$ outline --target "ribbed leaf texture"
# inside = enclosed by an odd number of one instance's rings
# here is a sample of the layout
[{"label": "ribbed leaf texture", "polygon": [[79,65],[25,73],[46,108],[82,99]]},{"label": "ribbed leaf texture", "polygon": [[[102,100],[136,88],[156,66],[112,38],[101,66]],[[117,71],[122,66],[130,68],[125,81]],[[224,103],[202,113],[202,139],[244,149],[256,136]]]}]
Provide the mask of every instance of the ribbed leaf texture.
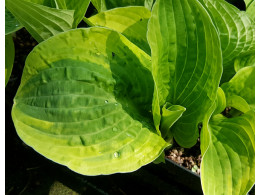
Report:
[{"label": "ribbed leaf texture", "polygon": [[190,0],[158,0],[154,5],[151,18],[148,24],[148,41],[151,47],[152,61],[152,71],[155,84],[155,88],[153,102],[153,112],[155,127],[159,129],[161,117],[161,108],[167,101],[173,105],[179,105],[186,108],[181,118],[173,125],[172,130],[176,141],[183,147],[191,147],[196,143],[199,135],[198,128],[198,124],[203,121],[205,114],[215,101],[218,87],[222,71],[222,60],[219,37],[210,17],[202,5],[198,1]]},{"label": "ribbed leaf texture", "polygon": [[11,12],[27,30],[32,36],[36,41],[40,42],[49,38],[50,37],[62,32],[66,31],[72,28],[74,11],[68,10],[61,10],[30,2],[23,0],[6,0],[6,6]]},{"label": "ribbed leaf texture", "polygon": [[151,107],[153,88],[150,57],[119,33],[103,28],[94,28],[72,30],[55,36],[40,44],[30,53],[26,61],[21,83],[14,101],[12,116],[18,134],[24,142],[46,157],[66,166],[80,174],[91,175],[110,174],[118,172],[128,172],[133,171],[155,160],[168,145],[161,137],[157,135],[152,123]]},{"label": "ribbed leaf texture", "polygon": [[235,73],[234,68],[234,61],[238,56],[247,54],[254,53],[255,49],[255,28],[254,21],[250,18],[248,14],[243,11],[241,11],[237,8],[224,0],[204,0],[205,3],[209,12],[210,13],[219,32],[221,42],[221,46],[223,59],[223,67],[224,69],[222,78],[222,82],[226,82],[230,80]]},{"label": "ribbed leaf texture", "polygon": [[148,54],[150,54],[150,48],[146,37],[147,29],[147,24],[149,19],[151,15],[150,11],[144,7],[138,6],[132,6],[128,7],[116,8],[114,9],[102,12],[89,18],[88,17],[87,23],[92,26],[100,26],[107,27],[121,33],[125,36],[133,43],[143,50]]},{"label": "ribbed leaf texture", "polygon": [[254,125],[255,121],[254,111],[252,110],[241,116],[233,118],[226,118],[221,115],[215,115],[210,121],[208,127],[208,132],[210,136],[208,141],[209,143],[208,147],[202,159],[201,168],[201,179],[203,191],[205,195],[219,194],[240,195],[245,195],[252,187],[255,181],[255,129]]}]

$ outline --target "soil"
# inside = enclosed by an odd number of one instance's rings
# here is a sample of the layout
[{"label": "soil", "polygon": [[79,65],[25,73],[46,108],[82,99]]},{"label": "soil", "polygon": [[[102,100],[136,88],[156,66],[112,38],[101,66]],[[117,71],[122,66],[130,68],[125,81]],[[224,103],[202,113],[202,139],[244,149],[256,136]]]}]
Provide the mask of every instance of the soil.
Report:
[{"label": "soil", "polygon": [[172,147],[172,148],[165,152],[165,154],[166,158],[167,158],[184,167],[199,175],[200,175],[201,154],[200,151],[200,141],[198,138],[198,141],[195,146],[194,146],[191,148],[186,148],[180,147],[175,141],[174,143]]}]

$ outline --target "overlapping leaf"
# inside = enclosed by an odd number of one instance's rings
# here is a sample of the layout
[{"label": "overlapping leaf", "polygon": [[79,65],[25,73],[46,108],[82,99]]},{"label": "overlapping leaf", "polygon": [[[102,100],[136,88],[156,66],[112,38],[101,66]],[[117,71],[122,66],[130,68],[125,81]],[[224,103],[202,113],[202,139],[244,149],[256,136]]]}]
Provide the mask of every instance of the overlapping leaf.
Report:
[{"label": "overlapping leaf", "polygon": [[238,72],[241,68],[249,66],[255,66],[255,56],[254,54],[250,54],[245,56],[244,55],[240,56],[239,57],[235,59],[234,66],[235,71]]},{"label": "overlapping leaf", "polygon": [[29,2],[22,0],[6,0],[6,6],[11,12],[28,31],[38,42],[40,42],[54,35],[68,30],[72,28],[74,11],[68,10],[61,10],[49,7],[34,3]]},{"label": "overlapping leaf", "polygon": [[197,1],[191,0],[173,0],[169,1],[163,0],[158,0],[154,5],[151,18],[148,25],[148,41],[151,47],[152,59],[152,71],[155,82],[155,87],[153,103],[153,113],[155,126],[159,130],[160,121],[161,107],[167,102],[185,107],[186,109],[181,118],[173,125],[174,137],[179,144],[185,147],[190,147],[195,144],[199,135],[198,130],[198,124],[203,120],[208,109],[215,101],[218,87],[222,71],[222,61],[219,38],[216,30],[208,14],[201,4]]},{"label": "overlapping leaf", "polygon": [[241,116],[233,118],[226,118],[221,115],[215,115],[210,121],[208,127],[208,140],[202,140],[202,145],[206,143],[208,147],[202,159],[201,170],[201,179],[204,195],[219,194],[245,195],[251,188],[255,181],[255,142],[254,113],[252,110]]},{"label": "overlapping leaf", "polygon": [[255,0],[245,0],[246,6],[246,10],[247,14],[251,17],[251,19],[255,21]]},{"label": "overlapping leaf", "polygon": [[13,67],[15,52],[13,40],[12,35],[11,36],[10,34],[5,36],[5,86],[6,86],[11,75]]},{"label": "overlapping leaf", "polygon": [[91,0],[54,0],[57,9],[70,10],[74,10],[74,17],[73,28],[76,28],[77,26],[83,18],[89,5],[90,1]]},{"label": "overlapping leaf", "polygon": [[117,8],[103,12],[91,17],[87,20],[88,24],[92,26],[101,26],[110,28],[119,32],[126,36],[129,40],[143,50],[148,54],[150,54],[150,48],[146,38],[147,28],[147,24],[149,19],[151,15],[150,11],[144,7],[138,6],[130,6],[132,7],[127,7]]},{"label": "overlapping leaf", "polygon": [[89,175],[109,174],[117,172],[126,172],[133,171],[157,158],[168,144],[158,135],[153,127],[152,116],[149,112],[152,100],[153,86],[151,71],[150,57],[136,46],[130,42],[123,36],[116,32],[103,28],[98,28],[94,28],[72,30],[55,36],[40,44],[31,52],[26,61],[21,83],[14,101],[12,113],[13,120],[18,133],[22,140],[40,153],[56,162],[60,163],[79,173]]},{"label": "overlapping leaf", "polygon": [[151,10],[154,0],[91,0],[91,1],[95,7],[98,11],[98,12],[102,12],[107,10],[119,7],[132,6],[144,6],[148,9]]},{"label": "overlapping leaf", "polygon": [[226,82],[230,80],[230,79],[235,73],[233,65],[235,60],[238,56],[242,54],[246,54],[254,52],[255,48],[255,30],[254,23],[250,17],[243,11],[240,11],[239,9],[223,0],[204,0],[205,4],[206,4],[207,8],[211,15],[219,32],[221,43],[222,52],[223,58],[223,65],[224,69],[222,78],[222,82]]},{"label": "overlapping leaf", "polygon": [[253,66],[248,66],[250,67],[245,67],[239,70],[233,78],[228,82],[223,84],[221,87],[224,91],[226,95],[227,101],[227,106],[228,106],[232,107],[244,113],[250,110],[250,105],[254,106],[255,104],[255,67]]},{"label": "overlapping leaf", "polygon": [[23,27],[17,19],[16,21],[16,19],[9,10],[5,8],[5,35],[7,35],[16,31],[22,28]]}]

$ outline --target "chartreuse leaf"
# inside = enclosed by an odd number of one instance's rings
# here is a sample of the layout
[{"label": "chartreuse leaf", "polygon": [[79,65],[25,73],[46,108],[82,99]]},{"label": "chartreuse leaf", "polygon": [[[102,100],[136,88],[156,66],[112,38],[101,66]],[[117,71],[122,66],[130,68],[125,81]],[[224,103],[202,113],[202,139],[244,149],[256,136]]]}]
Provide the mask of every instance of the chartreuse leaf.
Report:
[{"label": "chartreuse leaf", "polygon": [[144,6],[148,9],[151,10],[151,9],[153,5],[154,0],[91,0],[91,1],[95,7],[98,11],[98,12],[102,12],[108,10],[119,7],[134,6]]},{"label": "chartreuse leaf", "polygon": [[74,17],[73,28],[76,28],[80,22],[83,18],[89,5],[90,1],[91,0],[54,0],[56,4],[56,8],[58,9],[69,10],[74,10]]},{"label": "chartreuse leaf", "polygon": [[28,56],[19,88],[15,98],[12,113],[13,120],[18,134],[24,142],[46,157],[54,161],[67,166],[76,172],[86,175],[112,174],[118,172],[128,172],[133,171],[153,161],[161,154],[165,147],[169,146],[156,132],[153,126],[152,117],[150,110],[152,100],[153,86],[150,57],[122,35],[106,28],[92,27],[93,28],[72,30],[55,36],[39,44]]},{"label": "chartreuse leaf", "polygon": [[74,11],[68,10],[61,10],[49,7],[34,3],[29,2],[22,0],[6,0],[6,6],[19,21],[35,39],[39,42],[45,40],[54,35],[68,30],[72,28]]},{"label": "chartreuse leaf", "polygon": [[14,45],[13,41],[12,36],[11,34],[5,36],[5,86],[6,86],[11,75],[14,61],[15,51]]},{"label": "chartreuse leaf", "polygon": [[251,110],[241,116],[233,118],[226,118],[221,115],[215,115],[210,121],[208,127],[208,140],[202,140],[201,144],[207,144],[201,147],[208,147],[202,159],[201,168],[201,179],[203,191],[205,195],[220,194],[244,195],[250,190],[255,181],[255,144],[254,111]]},{"label": "chartreuse leaf", "polygon": [[91,0],[91,2],[97,10],[98,12],[102,12],[107,10],[105,0]]},{"label": "chartreuse leaf", "polygon": [[170,103],[166,102],[162,109],[162,117],[161,124],[160,128],[162,136],[165,140],[169,140],[166,138],[172,139],[172,135],[170,134],[169,136],[170,130],[170,129],[177,120],[181,117],[183,113],[186,109],[184,107],[177,105],[173,105]]},{"label": "chartreuse leaf", "polygon": [[245,0],[246,6],[246,10],[247,14],[251,17],[251,19],[255,21],[255,0]]},{"label": "chartreuse leaf", "polygon": [[152,15],[148,25],[148,41],[151,48],[152,58],[152,71],[155,84],[153,103],[153,113],[155,125],[158,131],[161,120],[161,108],[167,101],[173,105],[179,105],[186,108],[181,118],[174,124],[172,128],[175,140],[183,147],[191,147],[196,143],[199,135],[198,128],[198,124],[203,121],[205,114],[209,108],[215,101],[218,87],[222,71],[222,58],[219,38],[216,30],[209,16],[204,8],[198,1],[190,0],[157,0],[153,7]]},{"label": "chartreuse leaf", "polygon": [[218,114],[219,114],[225,110],[226,106],[226,99],[224,91],[223,92],[222,88],[219,87],[217,92],[217,96],[216,101],[215,103],[216,107],[213,113],[213,115]]},{"label": "chartreuse leaf", "polygon": [[138,46],[148,54],[150,54],[150,48],[146,38],[147,28],[147,24],[149,19],[151,15],[150,11],[144,7],[138,6],[130,6],[132,7],[127,7],[117,8],[103,12],[102,12],[87,19],[87,23],[92,26],[101,26],[110,28],[119,32],[126,36],[129,40]]},{"label": "chartreuse leaf", "polygon": [[250,17],[243,11],[241,11],[237,8],[224,0],[204,0],[205,4],[206,4],[207,8],[211,15],[219,32],[221,42],[221,46],[223,59],[223,67],[224,69],[222,78],[222,82],[226,82],[230,80],[230,79],[235,73],[233,65],[234,65],[234,61],[238,56],[254,52],[255,48],[255,28],[254,23]]},{"label": "chartreuse leaf", "polygon": [[20,23],[12,14],[6,7],[5,10],[5,35],[7,35],[16,31],[22,28],[23,27]]},{"label": "chartreuse leaf", "polygon": [[239,70],[233,78],[228,82],[221,85],[221,87],[225,93],[227,101],[227,106],[233,107],[234,108],[244,113],[250,110],[250,105],[254,106],[255,104],[255,67],[253,66],[248,66],[250,67],[245,67]]}]

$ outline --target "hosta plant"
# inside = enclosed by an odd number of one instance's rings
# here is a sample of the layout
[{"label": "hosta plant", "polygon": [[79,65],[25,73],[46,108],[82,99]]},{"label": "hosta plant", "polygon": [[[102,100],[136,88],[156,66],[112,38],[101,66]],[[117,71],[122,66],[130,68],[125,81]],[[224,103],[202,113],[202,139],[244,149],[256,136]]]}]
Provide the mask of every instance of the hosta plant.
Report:
[{"label": "hosta plant", "polygon": [[[254,17],[245,11],[241,11],[224,0],[156,0],[151,11],[143,6],[132,6],[109,9],[107,5],[121,6],[114,1],[107,1],[105,9],[103,1],[92,1],[100,13],[83,20],[93,27],[70,30],[54,35],[36,46],[27,58],[24,69],[20,86],[15,97],[12,112],[12,117],[18,134],[22,140],[44,156],[77,172],[86,175],[111,174],[121,172],[131,172],[149,163],[162,158],[164,149],[170,146],[171,141],[175,141],[184,148],[193,147],[200,135],[202,159],[201,170],[201,181],[204,194],[246,194],[254,183],[255,136],[254,119],[255,89],[254,76],[255,72],[254,55]],[[221,114],[225,109],[231,107],[230,113]],[[201,133],[198,127],[202,124]]]}]

